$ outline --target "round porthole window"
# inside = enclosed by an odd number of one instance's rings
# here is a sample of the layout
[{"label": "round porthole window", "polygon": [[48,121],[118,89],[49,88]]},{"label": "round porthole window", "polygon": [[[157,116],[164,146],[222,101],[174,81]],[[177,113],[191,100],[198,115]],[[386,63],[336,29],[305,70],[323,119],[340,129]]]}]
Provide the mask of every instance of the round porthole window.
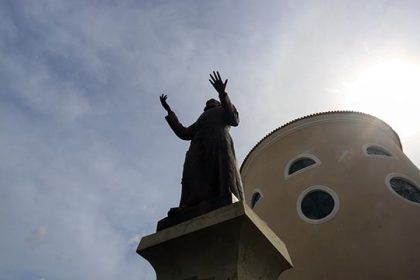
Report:
[{"label": "round porthole window", "polygon": [[297,206],[298,213],[301,218],[306,221],[310,223],[320,223],[332,218],[338,209],[338,198],[334,191],[324,186],[315,186],[307,189],[299,196]]}]

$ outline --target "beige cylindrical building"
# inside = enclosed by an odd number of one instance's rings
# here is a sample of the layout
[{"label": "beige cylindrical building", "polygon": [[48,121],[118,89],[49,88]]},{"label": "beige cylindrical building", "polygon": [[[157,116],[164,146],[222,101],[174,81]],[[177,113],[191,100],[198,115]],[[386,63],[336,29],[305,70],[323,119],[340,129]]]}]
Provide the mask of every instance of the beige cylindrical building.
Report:
[{"label": "beige cylindrical building", "polygon": [[403,152],[399,137],[389,125],[370,115],[352,112],[329,112],[308,116],[291,122],[275,130],[260,141],[251,151],[242,164],[241,171],[247,202],[254,210],[285,243],[295,266],[281,275],[281,279],[420,279],[420,171]]}]

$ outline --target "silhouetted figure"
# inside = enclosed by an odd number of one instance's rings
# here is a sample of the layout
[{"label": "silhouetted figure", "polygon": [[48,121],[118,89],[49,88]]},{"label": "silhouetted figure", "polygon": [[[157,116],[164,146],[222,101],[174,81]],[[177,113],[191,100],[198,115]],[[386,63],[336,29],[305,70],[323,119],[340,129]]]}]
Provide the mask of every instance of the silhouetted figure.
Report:
[{"label": "silhouetted figure", "polygon": [[244,199],[241,179],[237,167],[233,141],[229,133],[230,126],[237,126],[239,122],[239,118],[238,113],[235,107],[231,102],[225,90],[227,81],[223,82],[218,72],[213,72],[210,82],[219,94],[220,102],[214,99],[208,100],[203,112],[194,124],[188,127],[184,127],[179,121],[177,117],[166,102],[167,96],[161,94],[160,99],[162,105],[168,114],[165,118],[176,135],[183,140],[191,140],[189,150],[187,151],[183,170],[182,183],[182,192],[179,209],[172,209],[172,211],[179,211],[183,209],[196,206],[203,202],[210,201],[222,197],[227,197],[234,194],[239,201]]}]

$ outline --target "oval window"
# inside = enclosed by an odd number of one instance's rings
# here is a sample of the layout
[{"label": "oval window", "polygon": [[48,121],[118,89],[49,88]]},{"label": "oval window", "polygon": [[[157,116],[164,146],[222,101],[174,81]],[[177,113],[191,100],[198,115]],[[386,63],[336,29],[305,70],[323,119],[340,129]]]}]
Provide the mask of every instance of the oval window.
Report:
[{"label": "oval window", "polygon": [[366,153],[369,155],[379,155],[391,157],[392,155],[387,151],[384,148],[376,146],[369,146],[368,148],[367,146]]},{"label": "oval window", "polygon": [[417,187],[413,184],[402,178],[393,178],[390,180],[390,184],[393,191],[403,198],[410,201],[415,203],[420,204],[420,191],[418,187]]}]

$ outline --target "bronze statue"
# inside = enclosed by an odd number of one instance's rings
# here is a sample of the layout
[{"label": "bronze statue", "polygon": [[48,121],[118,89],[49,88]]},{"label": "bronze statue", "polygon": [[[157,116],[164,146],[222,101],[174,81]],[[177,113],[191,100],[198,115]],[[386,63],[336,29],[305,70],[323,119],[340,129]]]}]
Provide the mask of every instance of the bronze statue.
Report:
[{"label": "bronze statue", "polygon": [[181,211],[221,197],[227,197],[233,194],[239,201],[244,199],[241,179],[237,167],[233,142],[229,132],[230,126],[237,126],[239,122],[239,118],[238,113],[235,107],[231,102],[225,90],[228,79],[223,82],[219,73],[213,71],[210,82],[218,93],[220,102],[214,99],[208,100],[203,112],[194,124],[188,127],[184,127],[179,121],[177,117],[166,101],[168,96],[161,94],[160,99],[162,105],[168,114],[165,118],[172,129],[177,136],[182,139],[191,141],[189,149],[186,154],[183,171],[182,180],[182,193],[179,208],[173,208],[172,211]]}]

